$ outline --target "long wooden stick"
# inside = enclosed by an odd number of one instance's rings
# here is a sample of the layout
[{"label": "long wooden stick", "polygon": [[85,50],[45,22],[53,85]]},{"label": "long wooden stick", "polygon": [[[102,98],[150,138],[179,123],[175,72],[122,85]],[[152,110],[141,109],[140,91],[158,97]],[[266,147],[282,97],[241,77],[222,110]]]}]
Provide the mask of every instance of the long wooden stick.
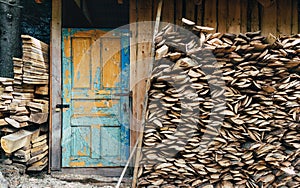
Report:
[{"label": "long wooden stick", "polygon": [[127,161],[127,162],[122,172],[117,184],[115,188],[119,188],[121,184],[123,178],[127,169],[134,154],[138,144],[138,140],[137,140],[134,146],[133,150],[132,150],[128,160]]},{"label": "long wooden stick", "polygon": [[[141,154],[142,141],[143,137],[144,127],[146,119],[146,112],[148,101],[148,95],[147,91],[145,93],[144,102],[144,106],[142,114],[142,119],[143,117],[142,124],[140,130],[139,136],[137,141],[138,145],[137,150],[135,161],[134,171],[132,184],[132,188],[136,188],[138,171],[139,162]],[[149,66],[149,75],[151,74],[153,67],[153,63],[155,60],[154,56],[155,48],[154,41],[155,37],[158,32],[162,9],[163,0],[160,0],[158,4],[157,13],[154,30],[152,44],[151,53],[151,57],[153,58],[151,63]],[[149,87],[150,85],[150,80],[148,77],[146,85],[146,91]]]}]

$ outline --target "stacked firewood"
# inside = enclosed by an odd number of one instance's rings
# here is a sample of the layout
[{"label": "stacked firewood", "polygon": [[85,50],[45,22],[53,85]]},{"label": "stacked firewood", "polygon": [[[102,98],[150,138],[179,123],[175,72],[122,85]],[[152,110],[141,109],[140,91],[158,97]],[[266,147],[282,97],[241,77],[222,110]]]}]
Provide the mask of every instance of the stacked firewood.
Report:
[{"label": "stacked firewood", "polygon": [[19,58],[15,58],[14,56],[13,60],[14,70],[13,69],[14,73],[14,80],[13,84],[17,85],[21,85],[22,84],[23,68],[23,60]]},{"label": "stacked firewood", "polygon": [[[20,163],[26,166],[28,171],[40,171],[46,167],[48,160],[47,156],[48,150],[47,135],[48,133],[47,124],[49,113],[48,85],[44,81],[40,82],[38,74],[40,75],[39,71],[34,72],[35,69],[27,69],[28,62],[36,62],[39,55],[31,55],[37,53],[43,53],[37,49],[39,48],[46,52],[46,45],[33,37],[22,35],[23,41],[23,59],[13,58],[14,68],[14,78],[0,78],[0,117],[1,146],[6,155],[14,162]],[[48,69],[45,63],[44,66],[45,70],[48,76]]]},{"label": "stacked firewood", "polygon": [[260,32],[250,32],[243,34],[228,34],[212,33],[212,28],[197,26],[191,21],[183,19],[183,27],[175,27],[168,25],[155,37],[156,58],[151,78],[151,86],[148,92],[148,106],[143,141],[142,156],[140,160],[138,174],[138,187],[156,186],[161,187],[228,187],[300,187],[300,181],[300,39],[300,35],[275,37],[273,35],[261,36]]},{"label": "stacked firewood", "polygon": [[48,44],[45,43],[35,38],[28,35],[22,35],[22,41],[23,45],[22,46],[23,56],[22,58],[24,63],[23,72],[24,70],[23,78],[23,82],[29,84],[48,84],[49,79],[49,75],[48,71],[49,67],[49,60],[48,55],[49,49]]}]

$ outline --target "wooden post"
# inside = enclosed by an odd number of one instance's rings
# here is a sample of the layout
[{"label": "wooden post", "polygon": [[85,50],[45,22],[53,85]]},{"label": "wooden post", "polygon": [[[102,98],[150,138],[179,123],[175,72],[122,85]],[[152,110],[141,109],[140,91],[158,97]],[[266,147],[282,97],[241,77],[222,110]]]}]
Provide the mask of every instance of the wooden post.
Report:
[{"label": "wooden post", "polygon": [[21,15],[21,11],[20,0],[2,0],[0,3],[0,45],[0,77],[8,77],[13,78],[13,64],[12,57],[21,57],[22,53],[21,46],[20,20]]},{"label": "wooden post", "polygon": [[61,23],[61,15],[62,1],[58,0],[52,0],[52,20],[51,27],[50,56],[50,60],[51,64],[50,69],[50,118],[49,122],[50,126],[49,133],[50,131],[50,156],[49,154],[50,162],[50,168],[48,169],[55,170],[61,170],[61,111],[56,108],[56,104],[61,104],[61,98],[62,100],[61,91]]}]

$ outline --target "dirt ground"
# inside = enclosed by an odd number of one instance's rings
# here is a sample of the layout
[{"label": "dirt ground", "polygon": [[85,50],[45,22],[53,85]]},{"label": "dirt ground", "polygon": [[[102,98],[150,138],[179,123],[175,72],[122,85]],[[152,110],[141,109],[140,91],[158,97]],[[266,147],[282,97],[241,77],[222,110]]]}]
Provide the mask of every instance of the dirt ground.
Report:
[{"label": "dirt ground", "polygon": [[[6,165],[0,164],[0,171],[7,182],[9,188],[94,188],[98,187],[105,188],[113,188],[117,184],[118,178],[108,178],[100,176],[92,175],[76,175],[68,174],[70,175],[56,173],[50,174],[46,172],[36,173],[25,173],[25,169],[22,165],[14,164],[10,165]],[[123,188],[130,188],[131,179],[125,178],[120,186]],[[0,179],[0,188],[6,188],[5,183],[2,183]]]}]

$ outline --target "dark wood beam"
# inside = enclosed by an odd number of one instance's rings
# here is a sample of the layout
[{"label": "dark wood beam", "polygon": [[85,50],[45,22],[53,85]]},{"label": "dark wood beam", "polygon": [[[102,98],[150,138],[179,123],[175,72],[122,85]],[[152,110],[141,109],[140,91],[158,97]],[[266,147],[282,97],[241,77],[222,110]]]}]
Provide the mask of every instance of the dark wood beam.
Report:
[{"label": "dark wood beam", "polygon": [[89,10],[88,11],[88,7],[87,5],[88,1],[86,0],[74,0],[76,4],[80,9],[87,20],[91,25],[92,23],[92,22]]}]

